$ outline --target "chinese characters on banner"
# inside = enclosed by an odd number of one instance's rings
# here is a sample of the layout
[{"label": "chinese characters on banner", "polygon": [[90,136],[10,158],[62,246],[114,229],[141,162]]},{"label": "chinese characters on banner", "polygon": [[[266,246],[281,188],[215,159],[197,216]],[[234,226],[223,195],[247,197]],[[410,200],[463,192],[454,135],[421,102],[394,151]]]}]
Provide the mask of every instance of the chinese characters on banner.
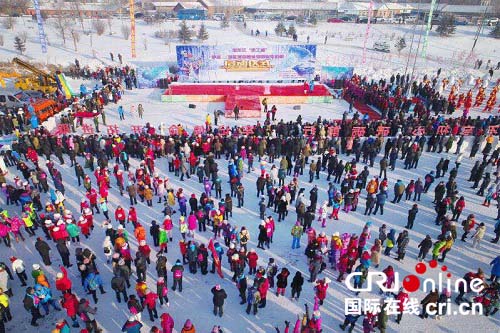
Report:
[{"label": "chinese characters on banner", "polygon": [[[238,127],[234,132],[230,126],[221,125],[217,127],[217,134],[221,136],[236,135],[246,135],[244,136],[254,135],[256,126],[252,125],[246,125]],[[447,125],[437,126],[436,131],[429,131],[423,126],[418,126],[411,131],[413,136],[430,135],[434,133],[441,135],[447,135],[451,134],[451,128]],[[332,125],[324,127],[327,138],[333,138],[340,137],[341,126],[337,125]],[[69,124],[58,124],[52,132],[53,135],[65,135],[70,133],[71,129]],[[364,137],[368,134],[366,127],[356,126],[351,128],[351,135],[353,138],[360,137]],[[185,129],[180,128],[178,125],[172,125],[167,129],[170,136],[182,135],[186,133]],[[303,128],[303,135],[310,138],[316,136],[316,126],[306,125]],[[378,126],[376,130],[376,135],[384,137],[390,136],[390,127],[386,126]],[[458,131],[459,135],[468,136],[474,135],[474,126],[463,126]],[[106,132],[110,135],[117,135],[122,133],[117,125],[112,124],[107,126]],[[193,128],[192,135],[203,135],[207,133],[206,126],[198,125]],[[81,128],[84,134],[90,135],[95,133],[94,127],[88,124],[83,124]],[[136,134],[141,134],[145,128],[141,125],[130,125],[130,132]],[[487,128],[485,132],[492,135],[496,135],[499,133],[500,125],[494,125]]]}]

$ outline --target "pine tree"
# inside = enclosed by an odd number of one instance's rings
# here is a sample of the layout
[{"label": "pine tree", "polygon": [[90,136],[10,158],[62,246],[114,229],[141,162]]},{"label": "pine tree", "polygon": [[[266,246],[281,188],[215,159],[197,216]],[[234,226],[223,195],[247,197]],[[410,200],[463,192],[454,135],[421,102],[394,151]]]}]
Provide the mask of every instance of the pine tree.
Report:
[{"label": "pine tree", "polygon": [[402,53],[401,52],[407,45],[406,46],[406,41],[404,37],[401,37],[397,42],[395,45],[396,49],[397,49],[398,53]]},{"label": "pine tree", "polygon": [[187,24],[185,20],[180,24],[180,28],[178,32],[178,36],[179,40],[183,43],[187,43],[187,42],[191,41],[192,37],[192,32],[187,25]]},{"label": "pine tree", "polygon": [[14,41],[14,45],[15,49],[19,51],[21,55],[26,50],[25,43],[19,36],[16,36]]},{"label": "pine tree", "polygon": [[279,22],[275,29],[275,31],[276,35],[281,36],[282,36],[285,31],[286,33],[286,29],[283,23],[284,22]]},{"label": "pine tree", "polygon": [[293,24],[288,28],[287,34],[292,37],[297,33],[295,28]]},{"label": "pine tree", "polygon": [[495,27],[496,28],[493,28],[490,32],[490,36],[497,39],[500,39],[500,25],[498,22]]},{"label": "pine tree", "polygon": [[202,23],[198,32],[197,38],[199,39],[197,40],[203,41],[207,40],[209,37],[208,33],[204,24]]},{"label": "pine tree", "polygon": [[439,25],[436,30],[442,37],[448,37],[451,35],[455,33],[456,28],[455,23],[454,24],[455,19],[453,15],[446,15],[441,18]]}]

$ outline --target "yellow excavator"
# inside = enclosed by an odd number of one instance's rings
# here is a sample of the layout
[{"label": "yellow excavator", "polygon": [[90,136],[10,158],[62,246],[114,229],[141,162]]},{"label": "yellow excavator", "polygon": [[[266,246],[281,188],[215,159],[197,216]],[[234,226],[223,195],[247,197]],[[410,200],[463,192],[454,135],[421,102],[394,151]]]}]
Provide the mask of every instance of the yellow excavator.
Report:
[{"label": "yellow excavator", "polygon": [[16,89],[25,90],[32,90],[41,91],[45,93],[54,93],[57,89],[57,83],[54,76],[44,71],[39,69],[32,65],[16,57],[11,61],[15,64],[32,73],[32,77],[19,77],[16,81],[14,85]]},{"label": "yellow excavator", "polygon": [[17,73],[13,72],[9,72],[9,73],[2,71],[0,71],[0,87],[4,88],[4,89],[6,88],[6,84],[5,79],[17,78],[21,77],[21,75]]}]

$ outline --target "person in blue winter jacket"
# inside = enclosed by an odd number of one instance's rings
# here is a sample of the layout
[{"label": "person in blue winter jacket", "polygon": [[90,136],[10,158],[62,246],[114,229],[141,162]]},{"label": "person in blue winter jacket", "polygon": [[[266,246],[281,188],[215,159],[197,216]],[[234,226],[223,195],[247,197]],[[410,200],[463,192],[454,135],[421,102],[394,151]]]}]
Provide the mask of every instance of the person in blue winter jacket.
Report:
[{"label": "person in blue winter jacket", "polygon": [[107,292],[104,291],[103,284],[100,274],[97,272],[91,271],[85,278],[83,286],[87,293],[91,294],[95,303],[97,304],[98,300],[96,293],[97,289],[99,289],[101,293],[101,294],[105,294]]},{"label": "person in blue winter jacket", "polygon": [[499,255],[489,264],[492,265],[490,281],[498,282],[500,277],[500,255]]},{"label": "person in blue winter jacket", "polygon": [[49,313],[49,305],[51,305],[55,310],[60,311],[61,311],[61,309],[57,304],[55,300],[53,299],[51,291],[49,288],[39,284],[35,284],[34,288],[35,292],[35,296],[40,300],[40,304],[41,304],[44,310],[46,315]]},{"label": "person in blue winter jacket", "polygon": [[385,204],[388,197],[387,192],[383,190],[376,195],[376,201],[375,208],[373,214],[374,215],[376,215],[380,207],[380,214],[383,215],[383,209]]},{"label": "person in blue winter jacket", "polygon": [[140,333],[143,326],[143,324],[137,320],[135,316],[131,316],[123,326],[121,331],[123,332],[130,333]]},{"label": "person in blue winter jacket", "polygon": [[118,108],[118,112],[120,120],[124,120],[125,119],[124,116],[124,110],[122,105],[121,104]]}]

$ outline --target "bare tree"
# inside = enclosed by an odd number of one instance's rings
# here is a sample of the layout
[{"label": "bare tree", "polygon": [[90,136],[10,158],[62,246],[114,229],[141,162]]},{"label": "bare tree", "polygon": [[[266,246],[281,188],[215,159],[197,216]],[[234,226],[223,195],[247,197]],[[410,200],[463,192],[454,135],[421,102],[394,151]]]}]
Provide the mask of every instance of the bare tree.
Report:
[{"label": "bare tree", "polygon": [[74,46],[75,51],[78,51],[78,49],[77,47],[80,40],[80,33],[76,29],[72,29],[71,32],[71,36],[73,40]]},{"label": "bare tree", "polygon": [[9,30],[14,28],[16,22],[14,17],[9,16],[2,19],[2,27]]},{"label": "bare tree", "polygon": [[104,35],[103,34],[105,30],[105,24],[102,20],[98,19],[96,19],[92,21],[92,26],[94,30],[95,30],[98,36]]},{"label": "bare tree", "polygon": [[131,28],[127,25],[122,25],[121,28],[122,35],[125,40],[128,40],[131,32],[130,29]]},{"label": "bare tree", "polygon": [[108,15],[106,19],[107,21],[109,31],[109,35],[112,35],[113,33],[112,29],[113,17],[110,15]]},{"label": "bare tree", "polygon": [[79,21],[83,32],[85,30],[84,27],[84,17],[81,9],[80,2],[81,1],[70,2],[71,10],[73,11],[74,17],[76,17]]},{"label": "bare tree", "polygon": [[66,39],[68,35],[70,29],[73,23],[71,18],[64,16],[60,10],[56,16],[55,15],[54,22],[54,27],[58,35],[62,38],[63,42],[63,45],[66,46]]},{"label": "bare tree", "polygon": [[25,44],[27,41],[28,35],[27,31],[24,31],[23,29],[23,31],[18,34],[18,35],[22,40]]}]

